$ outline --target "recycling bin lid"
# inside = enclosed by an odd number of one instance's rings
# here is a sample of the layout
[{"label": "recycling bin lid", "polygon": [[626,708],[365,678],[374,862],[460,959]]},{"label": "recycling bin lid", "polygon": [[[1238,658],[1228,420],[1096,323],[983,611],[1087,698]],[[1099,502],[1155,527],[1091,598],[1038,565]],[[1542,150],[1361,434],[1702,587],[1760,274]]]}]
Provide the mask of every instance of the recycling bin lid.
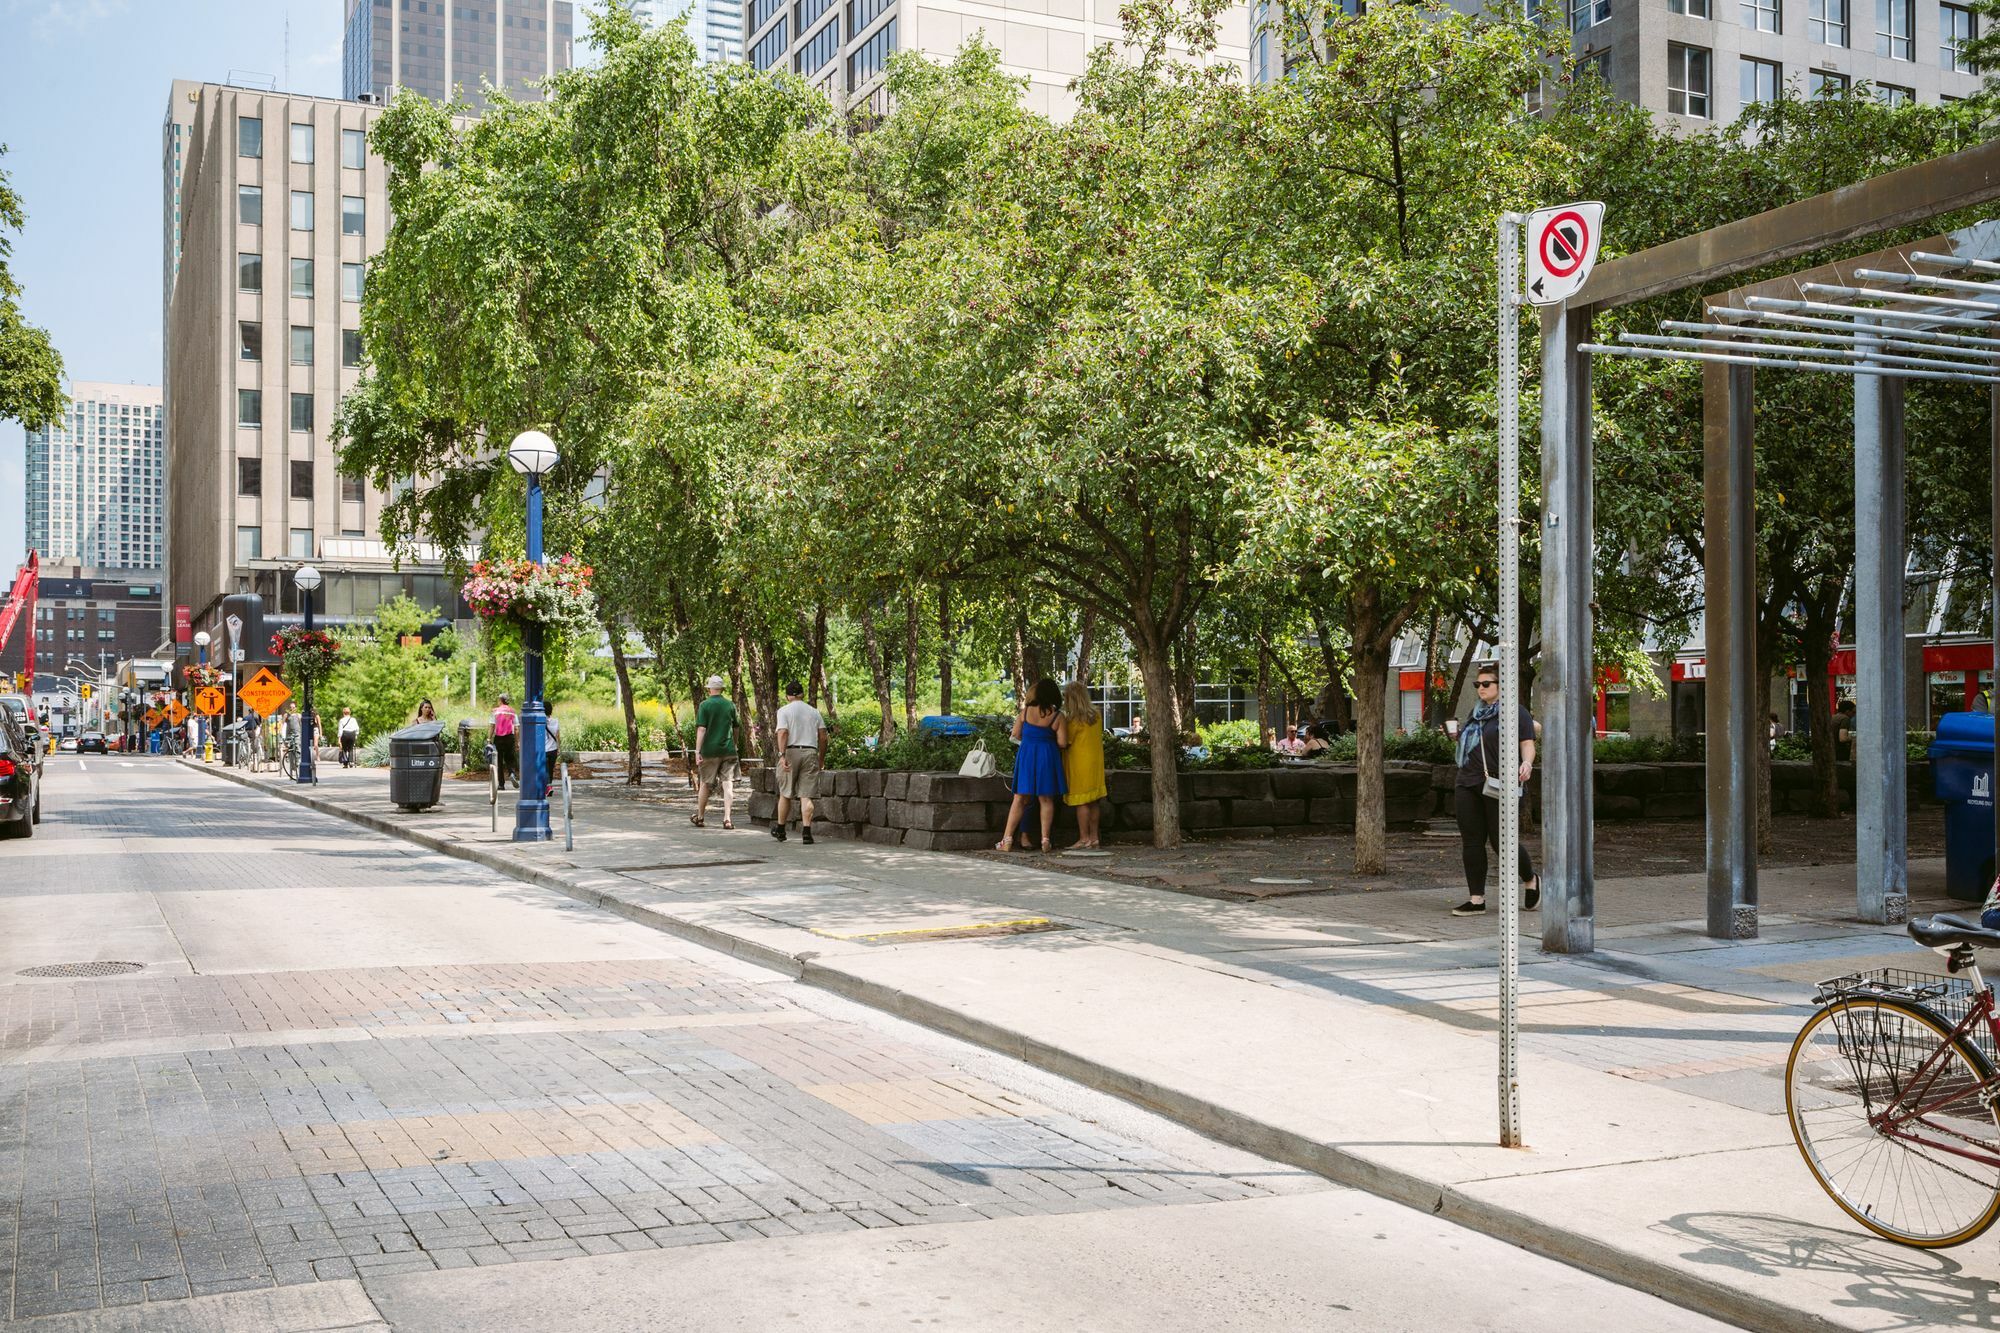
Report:
[{"label": "recycling bin lid", "polygon": [[977,735],[976,725],[969,719],[955,715],[928,715],[921,718],[918,725],[920,729],[934,736],[947,736],[952,737]]},{"label": "recycling bin lid", "polygon": [[1939,719],[1936,734],[1927,751],[1931,757],[1992,756],[1994,752],[1995,720],[1993,714],[1974,712],[1958,712],[1943,714]]},{"label": "recycling bin lid", "polygon": [[422,742],[437,742],[443,733],[443,724],[435,721],[426,721],[411,725],[392,734],[390,740],[395,741]]}]

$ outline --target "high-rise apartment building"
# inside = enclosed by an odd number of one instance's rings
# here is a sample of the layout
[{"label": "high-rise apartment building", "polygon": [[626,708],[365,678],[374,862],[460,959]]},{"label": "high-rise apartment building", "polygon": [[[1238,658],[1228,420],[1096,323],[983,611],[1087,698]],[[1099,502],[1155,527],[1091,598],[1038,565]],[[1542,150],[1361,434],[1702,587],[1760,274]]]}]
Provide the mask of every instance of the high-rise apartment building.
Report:
[{"label": "high-rise apartment building", "polygon": [[267,611],[281,614],[296,606],[289,570],[312,560],[326,577],[319,607],[334,616],[364,616],[400,592],[454,617],[458,596],[435,559],[396,564],[376,537],[384,495],[339,473],[330,428],[339,403],[361,375],[360,307],[368,260],[384,243],[387,227],[386,166],[368,151],[365,134],[382,109],[368,103],[176,81],[170,97],[190,107],[176,208],[164,224],[181,235],[178,276],[172,280],[166,348],[167,604],[190,606],[195,626],[216,630],[219,600],[235,591],[263,593]]},{"label": "high-rise apartment building", "polygon": [[[1075,109],[1070,84],[1085,71],[1088,53],[1097,46],[1124,41],[1117,0],[828,0],[744,0],[742,21],[751,65],[758,69],[789,68],[842,105],[881,104],[880,90],[891,54],[910,49],[947,60],[977,34],[999,51],[1005,70],[1028,81],[1024,105],[1041,114],[1063,118]],[[1246,68],[1251,34],[1248,9],[1239,3],[1220,15],[1217,48],[1210,59]]]},{"label": "high-rise apartment building", "polygon": [[573,64],[574,7],[570,0],[362,0],[347,0],[343,44],[343,97],[384,103],[401,87],[442,103],[455,94],[476,108],[484,105],[483,87],[488,84],[528,101],[541,95],[531,84]]},{"label": "high-rise apartment building", "polygon": [[637,0],[633,13],[651,26],[658,27],[676,19],[685,18],[687,33],[702,60],[713,63],[741,60],[743,55],[743,12],[740,0]]},{"label": "high-rise apartment building", "polygon": [[162,563],[164,443],[161,389],[155,386],[76,382],[71,387],[72,400],[65,414],[46,430],[26,432],[25,542],[44,562],[123,570],[158,570]]}]

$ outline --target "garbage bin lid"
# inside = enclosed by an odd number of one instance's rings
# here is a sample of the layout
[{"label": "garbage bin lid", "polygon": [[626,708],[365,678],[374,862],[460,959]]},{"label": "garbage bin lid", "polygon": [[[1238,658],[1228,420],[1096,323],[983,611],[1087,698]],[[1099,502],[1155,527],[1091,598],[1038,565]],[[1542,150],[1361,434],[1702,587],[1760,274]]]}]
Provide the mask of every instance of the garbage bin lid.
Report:
[{"label": "garbage bin lid", "polygon": [[933,735],[940,736],[969,736],[977,734],[976,725],[968,719],[957,715],[926,715],[919,720],[919,728]]},{"label": "garbage bin lid", "polygon": [[438,741],[443,731],[443,724],[432,720],[414,724],[392,734],[391,741],[432,742]]},{"label": "garbage bin lid", "polygon": [[1995,720],[1992,714],[1972,712],[1946,713],[1939,718],[1936,736],[1927,751],[1933,757],[1966,755],[1992,756],[1994,752]]}]

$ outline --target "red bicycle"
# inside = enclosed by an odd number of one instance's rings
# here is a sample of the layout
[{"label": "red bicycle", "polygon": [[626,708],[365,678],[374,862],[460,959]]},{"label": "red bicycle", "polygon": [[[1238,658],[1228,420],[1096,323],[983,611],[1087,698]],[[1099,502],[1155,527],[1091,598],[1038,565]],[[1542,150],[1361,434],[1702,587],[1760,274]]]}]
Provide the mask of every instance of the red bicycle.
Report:
[{"label": "red bicycle", "polygon": [[2000,949],[2000,933],[1945,914],[1910,922],[1908,932],[1919,943],[1944,955],[1947,975],[1881,968],[1820,983],[1816,1011],[1793,1042],[1786,1075],[1787,1113],[1795,1141],[1814,1177],[1843,1210],[1874,1233],[1911,1246],[1940,1249],[1973,1240],[2000,1218],[2000,1072],[2000,1022],[1993,992],[1975,964],[1976,949]]}]

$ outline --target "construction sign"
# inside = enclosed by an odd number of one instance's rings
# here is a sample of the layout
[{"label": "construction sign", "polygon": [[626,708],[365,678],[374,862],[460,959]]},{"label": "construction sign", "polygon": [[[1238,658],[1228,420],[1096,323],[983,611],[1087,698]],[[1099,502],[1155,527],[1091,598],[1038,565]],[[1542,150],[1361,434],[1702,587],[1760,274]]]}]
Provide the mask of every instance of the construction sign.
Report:
[{"label": "construction sign", "polygon": [[158,708],[150,708],[144,713],[143,718],[145,725],[149,730],[159,726],[164,716]]},{"label": "construction sign", "polygon": [[245,683],[238,688],[238,696],[245,704],[261,716],[269,717],[291,697],[291,690],[267,667],[262,667]]},{"label": "construction sign", "polygon": [[196,712],[205,716],[218,716],[225,710],[227,701],[225,693],[218,687],[203,687],[194,693],[194,707]]},{"label": "construction sign", "polygon": [[166,709],[166,713],[169,720],[173,725],[178,726],[184,723],[189,715],[189,710],[177,699],[169,702]]}]

